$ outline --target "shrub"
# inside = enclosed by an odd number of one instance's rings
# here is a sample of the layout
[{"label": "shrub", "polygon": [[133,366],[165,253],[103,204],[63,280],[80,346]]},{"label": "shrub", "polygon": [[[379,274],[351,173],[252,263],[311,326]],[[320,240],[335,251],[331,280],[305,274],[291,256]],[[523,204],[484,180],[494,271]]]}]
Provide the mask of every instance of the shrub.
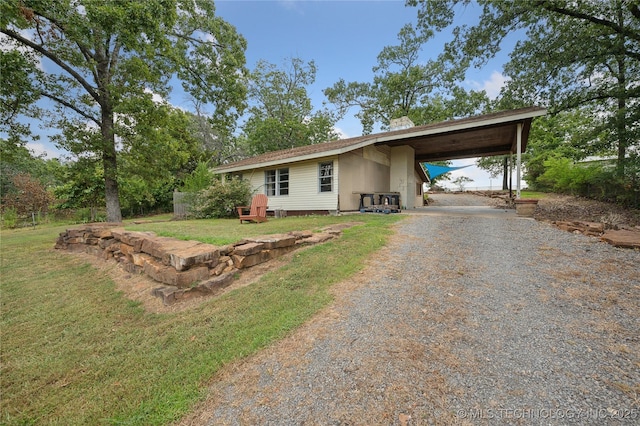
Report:
[{"label": "shrub", "polygon": [[224,181],[214,180],[212,185],[205,189],[195,193],[191,202],[190,212],[197,218],[228,218],[237,216],[236,206],[247,205],[252,194],[249,182],[238,178],[233,179]]},{"label": "shrub", "polygon": [[19,217],[29,216],[33,213],[41,212],[46,213],[50,204],[53,202],[53,197],[41,183],[30,175],[25,173],[18,173],[12,177],[13,189],[4,194],[2,201],[3,209],[14,209]]},{"label": "shrub", "polygon": [[552,157],[545,161],[545,171],[536,180],[535,188],[539,190],[545,190],[585,197],[607,202],[612,202],[633,208],[640,208],[640,168],[637,161],[630,161],[622,176],[615,167],[604,162],[593,164],[574,164],[571,159],[560,157]]},{"label": "shrub", "polygon": [[184,192],[198,192],[207,188],[211,185],[214,180],[214,176],[208,166],[206,162],[199,162],[193,172],[189,175],[185,177],[182,190]]},{"label": "shrub", "polygon": [[10,228],[15,228],[17,224],[18,218],[17,211],[15,207],[9,207],[4,209],[2,216],[2,223],[3,227]]}]

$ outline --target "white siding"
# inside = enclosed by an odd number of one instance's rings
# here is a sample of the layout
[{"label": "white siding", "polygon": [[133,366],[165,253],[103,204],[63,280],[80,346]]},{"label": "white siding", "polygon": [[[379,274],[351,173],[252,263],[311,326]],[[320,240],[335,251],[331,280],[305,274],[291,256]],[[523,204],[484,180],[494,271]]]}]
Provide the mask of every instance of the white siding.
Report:
[{"label": "white siding", "polygon": [[[257,169],[243,173],[243,178],[249,180],[254,193],[265,193],[264,186],[264,171],[284,168],[289,168],[289,194],[284,196],[269,196],[268,210],[282,209],[287,210],[326,210],[333,211],[338,209],[338,187],[339,165],[337,156],[298,163],[280,165],[274,168],[264,169]],[[319,162],[333,161],[333,192],[319,193]]]}]

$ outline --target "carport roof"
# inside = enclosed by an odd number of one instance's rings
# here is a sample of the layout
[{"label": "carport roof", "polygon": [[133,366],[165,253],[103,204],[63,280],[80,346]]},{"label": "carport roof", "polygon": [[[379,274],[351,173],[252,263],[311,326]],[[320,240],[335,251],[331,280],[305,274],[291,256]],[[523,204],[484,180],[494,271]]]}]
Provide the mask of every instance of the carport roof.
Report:
[{"label": "carport roof", "polygon": [[517,125],[522,123],[522,151],[525,151],[532,118],[546,114],[546,109],[538,107],[529,107],[414,127],[410,128],[351,138],[267,153],[217,167],[215,171],[221,173],[240,171],[274,166],[341,154],[370,145],[403,146],[411,146],[415,151],[415,163],[453,159],[501,155],[516,152]]}]

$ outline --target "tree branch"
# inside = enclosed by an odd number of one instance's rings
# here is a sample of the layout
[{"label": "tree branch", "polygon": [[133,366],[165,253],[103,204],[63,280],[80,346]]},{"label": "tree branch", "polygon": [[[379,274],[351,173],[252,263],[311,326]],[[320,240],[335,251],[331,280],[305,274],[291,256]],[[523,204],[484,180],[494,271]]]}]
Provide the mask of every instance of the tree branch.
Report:
[{"label": "tree branch", "polygon": [[41,91],[41,95],[54,101],[62,105],[71,109],[83,117],[95,123],[100,127],[101,123],[100,119],[92,116],[76,107],[76,106],[67,101],[52,94],[47,92]]},{"label": "tree branch", "polygon": [[63,61],[57,56],[42,46],[35,43],[34,42],[7,28],[0,28],[0,32],[6,35],[40,53],[55,63],[72,76],[88,93],[92,98],[98,102],[100,101],[98,93],[94,89],[79,73]]},{"label": "tree branch", "polygon": [[117,38],[114,45],[109,62],[108,73],[108,78],[110,82],[113,72],[114,68],[118,65],[119,59],[119,55],[121,47],[121,43],[119,39],[120,38]]},{"label": "tree branch", "polygon": [[[640,33],[629,30],[612,21],[591,16],[581,12],[554,5],[544,0],[539,0],[534,4],[548,11],[590,22],[598,25],[607,27],[618,33],[626,36],[637,41],[640,41]],[[635,11],[631,10],[632,14]]]},{"label": "tree branch", "polygon": [[[65,24],[56,19],[46,15],[41,12],[33,10],[34,15],[41,17],[52,23],[55,27],[59,28],[61,32],[66,34],[67,30]],[[95,55],[91,53],[91,50],[85,45],[81,43],[77,40],[74,41],[83,55],[88,62],[92,59],[95,60]]]}]

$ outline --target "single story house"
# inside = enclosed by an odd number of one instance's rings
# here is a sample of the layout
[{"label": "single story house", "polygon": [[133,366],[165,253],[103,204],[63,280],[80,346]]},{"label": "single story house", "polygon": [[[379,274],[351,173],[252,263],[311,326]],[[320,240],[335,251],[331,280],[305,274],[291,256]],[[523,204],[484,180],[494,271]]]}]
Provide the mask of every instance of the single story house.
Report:
[{"label": "single story house", "polygon": [[399,195],[399,208],[410,209],[422,206],[422,188],[427,179],[421,163],[431,161],[477,157],[517,153],[518,157],[525,150],[532,118],[546,114],[546,109],[537,107],[529,107],[419,126],[412,127],[272,152],[217,167],[214,172],[227,176],[239,176],[250,181],[254,193],[265,193],[269,198],[269,211],[286,211],[288,215],[317,213],[322,214],[334,214],[341,211],[358,211],[361,205],[361,193],[391,193]]}]

